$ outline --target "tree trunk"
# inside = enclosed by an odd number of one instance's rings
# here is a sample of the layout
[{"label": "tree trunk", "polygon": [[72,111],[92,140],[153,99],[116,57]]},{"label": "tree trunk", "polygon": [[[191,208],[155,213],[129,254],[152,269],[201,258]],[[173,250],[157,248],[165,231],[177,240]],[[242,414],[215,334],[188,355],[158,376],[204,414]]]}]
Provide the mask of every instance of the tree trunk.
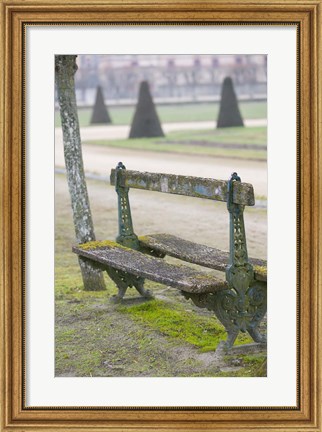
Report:
[{"label": "tree trunk", "polygon": [[[83,243],[95,240],[94,230],[88,196],[83,164],[80,134],[76,102],[74,75],[77,69],[76,60],[76,55],[57,55],[55,58],[55,78],[56,82],[63,134],[65,164],[73,214],[73,218],[77,243]],[[105,289],[105,285],[102,272],[94,268],[86,261],[80,259],[79,262],[83,280],[84,289],[92,291]]]}]

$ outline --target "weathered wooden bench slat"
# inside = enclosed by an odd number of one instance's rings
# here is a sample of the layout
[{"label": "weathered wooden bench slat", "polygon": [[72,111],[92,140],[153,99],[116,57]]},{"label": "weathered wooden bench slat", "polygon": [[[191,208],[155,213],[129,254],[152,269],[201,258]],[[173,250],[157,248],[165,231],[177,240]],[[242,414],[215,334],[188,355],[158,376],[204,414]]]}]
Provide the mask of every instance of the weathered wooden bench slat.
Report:
[{"label": "weathered wooden bench slat", "polygon": [[[156,173],[142,172],[130,170],[119,170],[120,186],[126,187],[188,196],[203,198],[220,201],[227,202],[227,181],[207,178],[184,176],[180,175]],[[255,204],[253,185],[246,183],[235,182],[233,186],[233,203],[238,204],[252,206]],[[115,185],[115,169],[112,169],[110,179],[111,185]]]},{"label": "weathered wooden bench slat", "polygon": [[[185,240],[173,235],[165,234],[156,234],[139,237],[141,245],[151,249],[182,260],[203,266],[224,272],[229,262],[229,253],[215,248]],[[250,258],[249,261],[254,267],[255,279],[262,281],[267,281],[267,265],[266,261],[258,259]]]},{"label": "weathered wooden bench slat", "polygon": [[167,263],[162,259],[149,256],[142,253],[122,246],[115,242],[108,242],[108,245],[95,247],[95,242],[91,242],[93,248],[87,244],[73,247],[73,252],[82,257],[89,259],[102,265],[110,266],[116,269],[174,287],[190,293],[204,293],[215,292],[221,289],[227,288],[227,282],[218,279],[212,275],[197,271],[187,266],[181,265],[180,266]]}]

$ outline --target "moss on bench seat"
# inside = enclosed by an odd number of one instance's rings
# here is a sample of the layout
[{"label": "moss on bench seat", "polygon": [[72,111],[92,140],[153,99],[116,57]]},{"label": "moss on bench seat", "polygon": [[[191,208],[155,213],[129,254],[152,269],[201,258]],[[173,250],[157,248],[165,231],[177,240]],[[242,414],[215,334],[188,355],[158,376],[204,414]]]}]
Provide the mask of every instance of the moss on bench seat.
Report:
[{"label": "moss on bench seat", "polygon": [[177,289],[191,293],[210,293],[227,288],[227,283],[210,274],[195,270],[185,265],[176,265],[167,263],[163,260],[123,246],[113,241],[95,241],[73,247],[73,251],[81,257],[92,261],[105,268],[111,267],[119,271],[131,274],[177,288]]}]

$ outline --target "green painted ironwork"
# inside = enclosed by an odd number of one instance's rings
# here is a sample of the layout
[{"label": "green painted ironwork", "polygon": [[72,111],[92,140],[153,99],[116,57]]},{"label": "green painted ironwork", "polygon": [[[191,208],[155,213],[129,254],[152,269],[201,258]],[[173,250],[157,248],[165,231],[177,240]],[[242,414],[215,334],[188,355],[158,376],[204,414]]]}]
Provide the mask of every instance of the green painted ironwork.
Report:
[{"label": "green painted ironwork", "polygon": [[[121,171],[126,169],[123,163],[119,162],[115,171],[115,187],[118,197],[118,225],[119,233],[116,239],[118,243],[126,247],[138,250],[140,249],[140,244],[137,236],[134,232],[129,199],[129,188],[123,184],[121,174],[120,176]],[[153,296],[149,290],[144,290],[144,283],[145,279],[141,277],[132,275],[123,271],[116,270],[110,267],[106,270],[110,277],[118,287],[118,294],[112,298],[115,301],[122,301],[128,287],[135,287],[138,292],[145,298],[152,298]]]},{"label": "green painted ironwork", "polygon": [[115,185],[115,189],[118,195],[118,220],[119,234],[116,239],[116,241],[126,247],[138,250],[139,248],[139,241],[137,235],[134,233],[129,199],[129,188],[122,185],[121,171],[126,169],[122,162],[119,162],[116,168],[115,175],[116,173]]},{"label": "green painted ironwork", "polygon": [[[267,306],[266,282],[255,280],[253,267],[248,258],[244,220],[244,205],[234,203],[233,196],[234,185],[242,179],[234,172],[227,183],[227,208],[230,215],[230,254],[229,263],[226,269],[226,278],[229,288],[213,293],[194,293],[182,292],[185,298],[190,299],[199,307],[214,311],[217,317],[224,326],[228,334],[225,344],[227,348],[231,348],[240,332],[248,332],[255,342],[265,343],[266,339],[259,331],[258,327],[265,315]],[[119,232],[116,241],[127,247],[144,252],[137,236],[134,232],[129,201],[129,187],[125,186],[123,174],[126,168],[120,161],[115,170],[115,188],[118,195],[118,218]],[[107,272],[118,288],[118,294],[114,297],[114,301],[119,301],[123,298],[128,287],[135,287],[144,298],[151,298],[152,294],[143,288],[144,278],[113,269],[108,267]]]},{"label": "green painted ironwork", "polygon": [[244,205],[236,204],[233,201],[233,186],[235,182],[241,182],[241,178],[234,172],[228,182],[228,187],[227,208],[230,214],[230,256],[229,263],[226,269],[226,280],[230,288],[213,293],[197,294],[183,293],[185,298],[189,298],[198,306],[214,311],[217,317],[224,326],[228,334],[226,342],[226,348],[232,347],[240,331],[244,332],[248,332],[255,342],[266,343],[266,338],[260,334],[258,327],[266,313],[267,307],[266,282],[262,282],[255,280],[253,267],[249,262],[248,257],[243,213],[244,211]]},{"label": "green painted ironwork", "polygon": [[221,318],[229,327],[227,345],[229,346],[233,344],[237,336],[239,331],[243,332],[248,331],[256,342],[265,342],[265,338],[261,336],[257,328],[260,321],[266,312],[266,284],[255,282],[253,266],[249,263],[244,222],[244,205],[235,204],[233,201],[233,186],[235,182],[241,182],[241,178],[234,172],[228,182],[228,193],[227,208],[230,214],[230,262],[226,269],[226,279],[230,288],[229,294],[223,291],[217,296],[216,307]]},{"label": "green painted ironwork", "polygon": [[111,267],[106,268],[107,273],[117,286],[118,290],[118,294],[111,297],[111,301],[115,303],[121,302],[126,292],[127,288],[131,288],[134,287],[139,293],[142,297],[148,299],[154,298],[153,297],[152,291],[144,289],[144,285],[145,279],[139,276],[137,276],[115,269]]},{"label": "green painted ironwork", "polygon": [[260,320],[265,314],[266,310],[266,293],[264,293],[266,284],[255,282],[254,274],[254,270],[248,259],[244,219],[244,206],[233,203],[233,186],[235,182],[241,182],[240,177],[234,172],[228,182],[228,193],[227,208],[230,214],[230,262],[226,269],[226,277],[230,290],[229,292],[222,292],[218,294],[216,301],[216,308],[222,321],[229,327],[227,345],[232,345],[237,337],[239,331],[243,332],[248,331],[256,342],[265,342],[264,337],[261,336],[257,328]]}]

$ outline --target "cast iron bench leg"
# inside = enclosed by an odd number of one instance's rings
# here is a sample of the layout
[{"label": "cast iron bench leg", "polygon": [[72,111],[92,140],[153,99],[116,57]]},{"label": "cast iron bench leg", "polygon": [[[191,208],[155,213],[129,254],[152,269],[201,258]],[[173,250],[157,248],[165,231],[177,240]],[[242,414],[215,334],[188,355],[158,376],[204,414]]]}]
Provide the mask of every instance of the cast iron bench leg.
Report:
[{"label": "cast iron bench leg", "polygon": [[143,278],[139,278],[134,284],[135,287],[141,296],[147,299],[153,299],[154,297],[151,291],[147,289],[144,288],[144,283],[145,279]]},{"label": "cast iron bench leg", "polygon": [[228,334],[226,345],[227,348],[231,348],[234,343],[239,331],[243,332],[247,331],[255,342],[262,343],[266,343],[266,338],[260,334],[258,327],[265,315],[266,311],[266,284],[262,283],[255,283],[252,287],[247,290],[238,292],[230,289],[221,291],[215,294],[212,309],[225,328]]},{"label": "cast iron bench leg", "polygon": [[196,306],[213,311],[218,319],[224,327],[227,333],[227,338],[223,346],[228,349],[232,347],[240,331],[243,332],[248,332],[255,342],[266,343],[266,338],[260,334],[258,327],[266,312],[266,291],[264,282],[255,285],[247,291],[246,296],[244,293],[238,294],[234,289],[227,289],[221,290],[215,293],[202,293],[204,294],[181,292],[186,299],[191,299]]},{"label": "cast iron bench leg", "polygon": [[132,275],[123,271],[119,271],[110,267],[106,269],[109,276],[114,282],[117,286],[118,290],[118,294],[111,297],[111,301],[116,303],[117,302],[121,302],[125,295],[127,288],[131,287],[135,287],[136,289],[142,297],[149,299],[153,298],[152,293],[148,290],[144,290],[144,283],[145,279],[141,277]]},{"label": "cast iron bench leg", "polygon": [[255,342],[262,343],[266,343],[266,336],[262,335],[259,330],[259,326],[266,313],[267,309],[267,282],[262,282],[256,281],[247,292],[248,302],[248,309],[253,315],[247,326],[247,330],[248,332]]},{"label": "cast iron bench leg", "polygon": [[247,330],[248,332],[255,342],[264,344],[265,342],[266,344],[266,337],[259,332],[258,328],[250,328],[250,326]]},{"label": "cast iron bench leg", "polygon": [[[132,219],[128,192],[129,194],[129,188],[123,185],[120,177],[120,171],[125,170],[125,166],[120,161],[116,168],[115,175],[116,175],[115,182],[115,188],[118,195],[118,202],[119,234],[116,240],[117,242],[126,247],[136,250],[140,250],[140,244],[138,238],[133,229]],[[144,278],[136,276],[123,272],[118,272],[117,276],[112,276],[116,273],[113,269],[107,273],[114,281],[118,287],[119,291],[118,295],[116,297],[117,301],[121,301],[126,291],[127,287],[135,287],[141,296],[147,299],[153,298],[152,292],[144,289]],[[121,276],[121,282],[116,282]]]},{"label": "cast iron bench leg", "polygon": [[110,267],[106,269],[106,271],[109,276],[114,282],[116,285],[118,289],[118,294],[111,297],[111,301],[115,303],[120,302],[123,298],[129,285],[127,281],[126,280],[126,273],[116,270]]}]

